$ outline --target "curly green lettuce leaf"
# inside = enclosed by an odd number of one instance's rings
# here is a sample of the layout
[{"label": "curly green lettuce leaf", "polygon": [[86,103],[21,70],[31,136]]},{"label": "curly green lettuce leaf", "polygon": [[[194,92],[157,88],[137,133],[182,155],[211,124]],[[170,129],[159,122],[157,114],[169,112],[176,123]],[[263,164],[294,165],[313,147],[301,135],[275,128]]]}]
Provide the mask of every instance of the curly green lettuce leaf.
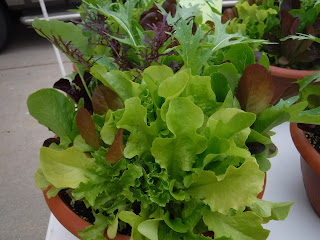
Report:
[{"label": "curly green lettuce leaf", "polygon": [[205,115],[209,116],[218,108],[219,104],[217,103],[216,96],[214,92],[211,87],[211,81],[210,77],[206,76],[192,76],[190,72],[189,73],[189,80],[187,85],[184,90],[184,91],[181,96],[188,97],[192,99],[192,100],[195,104],[196,105],[201,108],[201,109]]},{"label": "curly green lettuce leaf", "polygon": [[63,151],[56,151],[46,147],[42,147],[40,151],[40,167],[47,181],[51,183],[54,187],[59,188],[77,188],[80,183],[86,183],[88,180],[85,173],[86,169],[94,166],[93,160],[89,158],[85,154],[74,147],[69,148]]},{"label": "curly green lettuce leaf", "polygon": [[115,122],[113,113],[110,109],[106,114],[105,118],[105,122],[101,130],[100,134],[101,138],[106,144],[111,145],[113,142],[115,137],[118,130],[116,127],[116,122]]},{"label": "curly green lettuce leaf", "polygon": [[220,109],[210,116],[208,123],[208,128],[210,131],[210,137],[216,136],[220,138],[224,138],[228,139],[233,137],[238,134],[242,131],[249,128],[255,121],[256,117],[255,114],[243,111],[243,110],[235,108],[224,108]]},{"label": "curly green lettuce leaf", "polygon": [[214,212],[206,211],[204,214],[204,221],[210,230],[214,232],[216,238],[220,239],[220,237],[225,237],[233,239],[242,240],[266,240],[268,236],[270,231],[265,229],[261,226],[262,222],[262,218],[252,212],[242,212],[235,215],[231,216],[224,215],[218,212]]},{"label": "curly green lettuce leaf", "polygon": [[110,216],[106,216],[101,213],[97,213],[99,214],[94,214],[95,220],[94,224],[85,228],[86,229],[82,231],[78,231],[78,235],[84,240],[105,240],[104,233],[105,229],[109,226],[112,221],[112,217]]},{"label": "curly green lettuce leaf", "polygon": [[[131,238],[135,240],[144,240],[144,238],[143,236],[138,229],[139,225],[148,219],[144,216],[141,216],[134,213],[135,212],[127,211],[121,211],[119,215],[119,219],[126,223],[128,223],[132,228],[131,234]],[[145,233],[143,225],[142,225],[141,229],[143,233]],[[150,233],[148,233],[146,234],[150,235]],[[152,233],[153,235],[156,233]]]},{"label": "curly green lettuce leaf", "polygon": [[159,66],[151,66],[144,70],[143,74],[142,72],[143,82],[144,80],[150,93],[153,101],[156,106],[160,108],[160,107],[163,102],[158,94],[158,89],[161,83],[165,80],[169,78],[174,76],[172,69],[165,65]]},{"label": "curly green lettuce leaf", "polygon": [[186,190],[191,196],[204,202],[210,206],[211,211],[217,211],[223,214],[227,214],[231,208],[238,210],[256,201],[257,195],[261,192],[264,181],[264,173],[260,171],[255,159],[249,156],[242,165],[241,167],[237,168],[230,166],[224,175],[216,176],[214,172],[208,171],[202,171],[199,175],[194,177],[193,182],[190,187]]},{"label": "curly green lettuce leaf", "polygon": [[148,126],[146,120],[147,111],[145,107],[142,106],[139,98],[134,97],[125,101],[125,110],[121,119],[117,124],[117,128],[122,128],[127,130],[131,133],[126,144],[124,151],[124,156],[127,158],[131,158],[138,155],[139,156],[148,151],[151,147],[153,140],[156,136],[156,128],[153,126]]},{"label": "curly green lettuce leaf", "polygon": [[171,100],[166,118],[168,129],[175,135],[171,138],[161,138],[159,137],[155,139],[152,145],[151,152],[154,157],[156,162],[159,163],[162,168],[167,169],[168,173],[173,177],[180,177],[183,171],[190,171],[195,160],[196,155],[204,151],[206,147],[206,139],[198,134],[197,131],[203,124],[204,116],[200,108],[195,105],[192,101],[186,98],[178,98]]},{"label": "curly green lettuce leaf", "polygon": [[42,89],[28,96],[27,104],[29,112],[33,117],[39,121],[39,123],[47,127],[52,131],[59,137],[67,137],[71,138],[72,126],[73,126],[74,110],[75,112],[74,102],[61,93],[54,89]]}]

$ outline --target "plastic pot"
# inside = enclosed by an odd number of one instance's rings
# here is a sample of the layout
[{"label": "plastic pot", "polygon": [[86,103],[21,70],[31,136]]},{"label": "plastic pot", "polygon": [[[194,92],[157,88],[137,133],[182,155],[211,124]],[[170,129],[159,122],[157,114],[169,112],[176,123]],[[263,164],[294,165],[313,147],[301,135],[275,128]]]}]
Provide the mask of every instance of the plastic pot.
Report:
[{"label": "plastic pot", "polygon": [[[44,191],[43,192],[45,200],[46,201],[49,208],[58,221],[70,232],[75,236],[80,239],[80,238],[77,233],[79,231],[83,231],[86,227],[91,225],[92,224],[88,222],[79,217],[79,216],[70,209],[60,197],[59,194],[54,197],[49,198],[48,199],[46,195],[47,191],[52,187],[48,187],[48,189]],[[130,236],[120,235],[122,234],[117,234],[116,238],[112,239],[115,240],[130,240]],[[257,197],[261,199],[263,196],[265,190],[266,182],[266,174],[265,176],[263,190],[259,194]],[[213,233],[206,233],[205,236],[209,236],[213,238]],[[109,239],[105,231],[105,239],[110,240]]]},{"label": "plastic pot", "polygon": [[311,144],[305,135],[304,131],[298,128],[296,123],[290,123],[290,129],[291,135],[294,143],[301,156],[300,157],[301,167],[303,180],[306,191],[310,202],[312,206],[316,213],[320,216],[320,159],[320,155]]}]

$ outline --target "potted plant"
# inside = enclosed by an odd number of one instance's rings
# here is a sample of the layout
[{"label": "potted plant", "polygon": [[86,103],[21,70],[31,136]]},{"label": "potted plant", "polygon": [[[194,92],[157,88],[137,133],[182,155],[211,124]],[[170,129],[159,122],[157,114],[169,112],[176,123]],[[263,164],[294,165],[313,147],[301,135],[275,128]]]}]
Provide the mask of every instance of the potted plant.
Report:
[{"label": "potted plant", "polygon": [[245,35],[255,39],[265,39],[278,44],[267,44],[263,46],[262,50],[270,57],[272,65],[270,69],[277,87],[276,96],[280,96],[297,80],[313,74],[319,71],[320,63],[320,44],[314,39],[320,35],[320,6],[319,1],[287,0],[281,1],[281,5],[278,1],[242,0],[237,3],[233,9],[226,9],[224,12],[223,22],[231,20],[227,31],[231,33],[240,30]]},{"label": "potted plant", "polygon": [[[290,128],[292,138],[295,145],[297,149],[300,153],[301,167],[304,185],[310,202],[314,209],[316,213],[320,216],[320,190],[319,192],[320,175],[320,124],[311,124],[291,123]],[[320,85],[309,85],[311,86],[301,87],[301,98],[310,100],[308,105],[309,111],[319,111],[320,107],[319,100]]]},{"label": "potted plant", "polygon": [[[268,70],[269,62],[264,58],[256,65],[254,53],[247,44],[261,42],[243,37],[240,33],[226,34],[226,24],[222,24],[213,5],[207,3],[206,7],[190,6],[186,2],[166,1],[161,4],[156,1],[84,1],[79,9],[84,19],[76,24],[36,19],[33,24],[34,30],[54,44],[72,60],[77,71],[55,83],[53,89],[42,89],[30,95],[27,102],[30,114],[57,136],[47,139],[40,151],[40,167],[35,176],[37,187],[44,190],[50,207],[61,223],[82,239],[132,239],[212,239],[233,239],[267,239],[269,232],[261,225],[271,220],[284,220],[293,202],[274,203],[256,198],[265,185],[265,173],[270,167],[269,159],[277,152],[271,140],[272,128],[286,121],[314,123],[318,116],[305,111],[306,102],[293,97],[274,106],[270,104],[274,94],[273,80]],[[55,213],[56,208],[62,209],[66,205],[93,224],[82,230],[83,220],[76,219],[78,226],[69,228],[70,222],[62,218],[69,212]],[[54,201],[59,201],[60,206],[51,206]],[[61,208],[61,199],[66,202]],[[67,95],[55,89],[63,90]]]}]

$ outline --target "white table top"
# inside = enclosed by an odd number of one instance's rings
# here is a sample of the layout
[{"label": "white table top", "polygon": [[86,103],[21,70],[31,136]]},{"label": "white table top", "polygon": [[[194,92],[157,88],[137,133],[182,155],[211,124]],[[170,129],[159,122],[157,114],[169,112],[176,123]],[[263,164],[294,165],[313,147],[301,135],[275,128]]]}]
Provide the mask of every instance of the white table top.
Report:
[{"label": "white table top", "polygon": [[[289,215],[285,221],[272,221],[264,225],[265,228],[271,230],[268,240],[320,240],[320,219],[313,210],[308,200],[303,184],[300,167],[300,156],[292,142],[289,130],[289,123],[284,123],[273,130],[278,133],[272,137],[273,141],[279,149],[278,155],[271,159],[272,166],[271,170],[267,172],[267,183],[265,193],[263,199],[276,202],[291,201],[295,201],[296,202],[291,208]],[[47,233],[46,240],[78,240],[70,233],[57,221],[55,217],[51,214]]]}]

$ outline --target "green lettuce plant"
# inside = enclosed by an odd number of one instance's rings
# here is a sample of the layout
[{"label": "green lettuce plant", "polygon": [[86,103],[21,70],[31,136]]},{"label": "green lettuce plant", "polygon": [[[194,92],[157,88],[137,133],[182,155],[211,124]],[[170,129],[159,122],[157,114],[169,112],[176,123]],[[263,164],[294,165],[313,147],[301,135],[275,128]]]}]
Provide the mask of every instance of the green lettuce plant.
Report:
[{"label": "green lettuce plant", "polygon": [[[213,231],[215,239],[267,239],[269,232],[261,226],[271,220],[284,220],[288,214],[292,202],[274,203],[256,198],[263,188],[265,173],[270,167],[269,158],[275,155],[275,147],[271,140],[272,128],[286,121],[310,123],[320,123],[319,112],[305,110],[309,102],[294,97],[280,101],[277,105],[271,106],[274,90],[272,79],[268,71],[269,63],[266,57],[260,58],[260,64],[255,64],[254,52],[246,43],[260,43],[246,38],[239,33],[227,34],[226,29],[213,5],[208,2],[205,19],[199,5],[190,5],[186,2],[164,1],[100,1],[87,0],[79,9],[84,19],[76,24],[56,21],[35,20],[33,26],[38,33],[53,43],[72,60],[78,71],[56,82],[53,89],[42,89],[30,95],[27,101],[30,114],[57,136],[46,140],[40,151],[40,167],[35,176],[36,186],[43,190],[51,186],[46,196],[51,197],[68,188],[74,201],[81,201],[91,210],[94,219],[93,225],[78,233],[84,239],[104,239],[104,231],[111,240],[119,233],[129,233],[132,240],[185,239],[212,239],[206,234]],[[301,81],[301,86],[307,85],[311,78]],[[312,77],[320,80],[319,74]],[[67,95],[55,89],[63,90]]]},{"label": "green lettuce plant", "polygon": [[235,8],[225,10],[223,19],[224,21],[231,20],[227,29],[229,33],[236,32],[240,29],[244,35],[254,39],[265,39],[278,44],[267,44],[262,48],[272,60],[272,64],[283,67],[297,69],[319,69],[320,50],[319,42],[315,41],[320,35],[320,1],[296,0],[271,1],[249,0],[242,0],[237,3]]}]

